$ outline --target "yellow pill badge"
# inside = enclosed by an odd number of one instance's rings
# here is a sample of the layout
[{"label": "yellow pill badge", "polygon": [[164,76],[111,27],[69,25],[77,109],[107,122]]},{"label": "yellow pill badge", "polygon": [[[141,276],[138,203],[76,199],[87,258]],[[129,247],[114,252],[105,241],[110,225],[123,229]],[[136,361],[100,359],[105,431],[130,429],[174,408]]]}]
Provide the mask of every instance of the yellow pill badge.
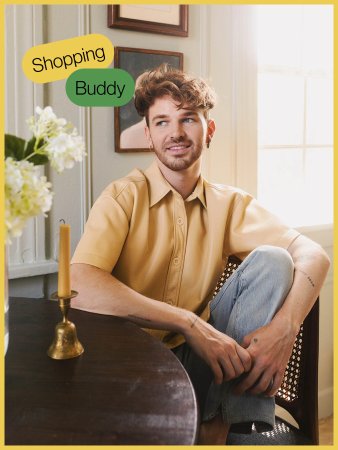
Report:
[{"label": "yellow pill badge", "polygon": [[68,78],[71,73],[81,68],[104,68],[110,65],[114,57],[114,48],[110,40],[105,36],[101,34],[90,34],[87,35],[40,45],[33,47],[26,52],[23,58],[22,63],[23,70],[27,78],[37,83],[43,83],[55,81]]}]

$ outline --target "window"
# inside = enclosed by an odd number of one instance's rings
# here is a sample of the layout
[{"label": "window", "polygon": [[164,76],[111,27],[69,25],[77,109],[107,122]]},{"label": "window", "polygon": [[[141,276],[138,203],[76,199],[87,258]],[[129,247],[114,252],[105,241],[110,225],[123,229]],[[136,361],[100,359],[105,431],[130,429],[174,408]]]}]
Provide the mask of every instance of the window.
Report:
[{"label": "window", "polygon": [[292,226],[305,226],[332,223],[333,219],[333,7],[329,5],[263,5],[257,7],[258,95],[258,198],[265,207],[277,214]]}]

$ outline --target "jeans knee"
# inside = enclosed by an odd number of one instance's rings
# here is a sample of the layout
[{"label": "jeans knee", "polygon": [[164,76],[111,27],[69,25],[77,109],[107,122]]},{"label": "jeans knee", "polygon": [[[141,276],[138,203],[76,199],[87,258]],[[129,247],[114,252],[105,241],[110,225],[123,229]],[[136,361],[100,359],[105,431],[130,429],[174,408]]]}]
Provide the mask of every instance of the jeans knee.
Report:
[{"label": "jeans knee", "polygon": [[273,246],[267,245],[263,245],[254,250],[255,257],[257,262],[260,261],[264,268],[264,270],[271,271],[271,275],[275,281],[276,284],[280,285],[284,285],[287,292],[291,287],[293,282],[294,270],[294,266],[292,258],[288,251],[280,247]]}]

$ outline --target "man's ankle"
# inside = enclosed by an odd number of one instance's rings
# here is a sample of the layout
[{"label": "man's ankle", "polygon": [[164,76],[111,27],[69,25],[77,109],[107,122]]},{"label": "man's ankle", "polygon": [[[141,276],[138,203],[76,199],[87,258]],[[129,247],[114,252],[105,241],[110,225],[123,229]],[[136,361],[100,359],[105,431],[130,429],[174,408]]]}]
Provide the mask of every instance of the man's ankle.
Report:
[{"label": "man's ankle", "polygon": [[227,437],[230,427],[231,426],[223,421],[221,413],[220,413],[212,419],[208,421],[201,423],[198,444],[201,445],[225,445]]}]

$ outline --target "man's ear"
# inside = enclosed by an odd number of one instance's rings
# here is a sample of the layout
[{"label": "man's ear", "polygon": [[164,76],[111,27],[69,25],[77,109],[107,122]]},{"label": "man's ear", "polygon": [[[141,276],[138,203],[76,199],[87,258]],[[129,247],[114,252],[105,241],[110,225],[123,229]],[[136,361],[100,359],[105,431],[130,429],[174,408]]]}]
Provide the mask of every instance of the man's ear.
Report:
[{"label": "man's ear", "polygon": [[215,121],[212,119],[208,119],[208,123],[206,137],[206,144],[208,149],[210,146],[211,141],[214,134],[216,128]]},{"label": "man's ear", "polygon": [[145,125],[145,134],[147,141],[148,139],[149,148],[151,149],[153,148],[153,144],[152,139],[150,133],[150,131],[147,125]]},{"label": "man's ear", "polygon": [[215,121],[212,119],[208,119],[207,134],[207,141],[211,142],[210,141],[212,138],[215,132],[216,128]]}]

